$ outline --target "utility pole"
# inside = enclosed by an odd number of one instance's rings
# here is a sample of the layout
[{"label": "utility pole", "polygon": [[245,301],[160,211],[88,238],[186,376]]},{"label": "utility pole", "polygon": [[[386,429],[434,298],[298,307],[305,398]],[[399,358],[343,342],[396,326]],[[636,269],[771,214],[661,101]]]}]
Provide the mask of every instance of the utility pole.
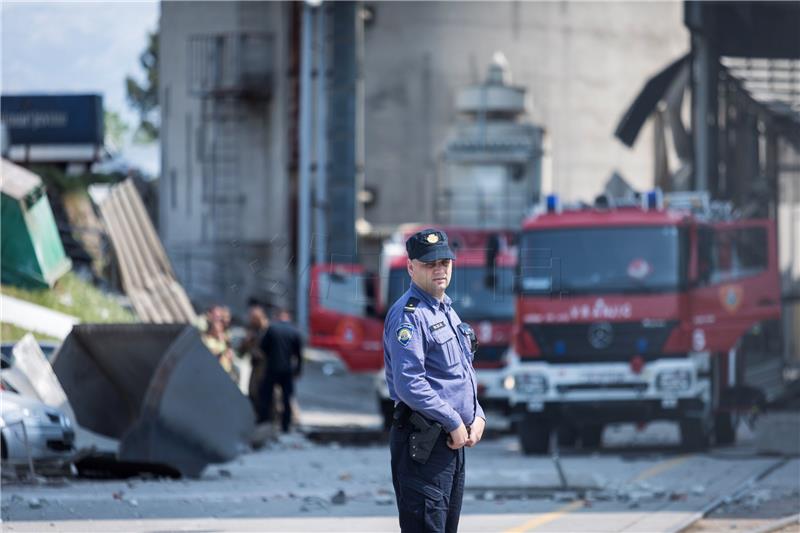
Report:
[{"label": "utility pole", "polygon": [[297,274],[297,322],[302,331],[308,332],[308,299],[310,268],[310,190],[312,120],[312,71],[311,67],[312,57],[312,37],[314,29],[314,8],[308,3],[303,3],[301,46],[300,92],[300,121],[299,134],[300,168],[298,192],[299,200],[299,217],[297,245],[298,249]]},{"label": "utility pole", "polygon": [[327,87],[328,82],[325,16],[326,7],[322,4],[317,8],[316,23],[316,54],[317,58],[316,73],[316,149],[317,154],[314,211],[314,262],[318,265],[326,263],[327,243],[327,168],[328,163],[327,156],[328,143],[327,138],[327,100],[328,96]]},{"label": "utility pole", "polygon": [[357,248],[356,222],[360,216],[359,204],[356,200],[357,193],[363,186],[363,81],[362,72],[363,25],[361,19],[361,3],[350,1],[331,2],[325,24],[330,63],[330,75],[327,94],[328,108],[331,112],[327,118],[327,144],[329,163],[326,188],[327,203],[332,207],[327,210],[327,227],[329,231],[327,250],[331,262],[346,263],[358,263]]}]

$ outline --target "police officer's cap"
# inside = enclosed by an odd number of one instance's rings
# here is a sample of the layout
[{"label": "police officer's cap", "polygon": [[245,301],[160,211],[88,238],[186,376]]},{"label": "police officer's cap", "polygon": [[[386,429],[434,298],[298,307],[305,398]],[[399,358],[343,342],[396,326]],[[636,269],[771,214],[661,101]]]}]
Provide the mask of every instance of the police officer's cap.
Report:
[{"label": "police officer's cap", "polygon": [[447,236],[445,232],[438,230],[430,228],[418,232],[411,236],[406,242],[406,248],[409,259],[416,259],[423,262],[431,262],[443,259],[449,259],[454,260],[455,256],[448,244]]}]

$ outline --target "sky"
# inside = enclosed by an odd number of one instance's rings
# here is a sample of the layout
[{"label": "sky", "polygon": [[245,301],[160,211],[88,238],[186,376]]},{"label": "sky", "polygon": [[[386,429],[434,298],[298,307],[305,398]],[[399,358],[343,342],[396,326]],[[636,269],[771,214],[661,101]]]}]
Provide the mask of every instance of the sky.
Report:
[{"label": "sky", "polygon": [[[125,77],[130,74],[142,80],[143,74],[137,59],[146,45],[146,34],[158,28],[159,6],[157,1],[123,2],[119,1],[47,2],[19,2],[3,0],[0,8],[1,48],[2,62],[0,70],[2,94],[23,93],[100,93],[103,97],[105,109],[120,113],[132,129],[138,123],[137,114],[128,107],[125,96]],[[158,146],[142,147],[128,142],[124,148],[125,157],[140,165],[152,175],[158,172]]]}]

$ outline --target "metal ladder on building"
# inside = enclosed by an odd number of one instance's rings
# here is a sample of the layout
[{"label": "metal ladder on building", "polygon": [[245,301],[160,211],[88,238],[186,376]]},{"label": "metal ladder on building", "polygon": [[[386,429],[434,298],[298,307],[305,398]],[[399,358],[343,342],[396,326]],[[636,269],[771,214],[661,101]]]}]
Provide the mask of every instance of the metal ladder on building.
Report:
[{"label": "metal ladder on building", "polygon": [[244,277],[243,269],[230,263],[237,258],[236,249],[242,245],[245,220],[242,214],[247,200],[242,150],[243,128],[253,110],[267,104],[271,96],[272,55],[273,45],[271,35],[255,33],[225,33],[193,36],[189,38],[190,66],[189,96],[198,98],[201,109],[198,140],[203,202],[208,219],[206,236],[213,248],[214,272],[214,286],[222,293],[233,287],[240,286]]}]

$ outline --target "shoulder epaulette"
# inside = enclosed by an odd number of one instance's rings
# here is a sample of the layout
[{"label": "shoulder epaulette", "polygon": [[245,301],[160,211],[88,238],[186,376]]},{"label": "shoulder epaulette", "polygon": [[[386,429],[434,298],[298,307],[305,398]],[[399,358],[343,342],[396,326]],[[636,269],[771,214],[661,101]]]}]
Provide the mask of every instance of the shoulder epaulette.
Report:
[{"label": "shoulder epaulette", "polygon": [[415,312],[417,306],[420,300],[417,298],[413,297],[409,297],[404,307],[404,312],[411,313]]}]

